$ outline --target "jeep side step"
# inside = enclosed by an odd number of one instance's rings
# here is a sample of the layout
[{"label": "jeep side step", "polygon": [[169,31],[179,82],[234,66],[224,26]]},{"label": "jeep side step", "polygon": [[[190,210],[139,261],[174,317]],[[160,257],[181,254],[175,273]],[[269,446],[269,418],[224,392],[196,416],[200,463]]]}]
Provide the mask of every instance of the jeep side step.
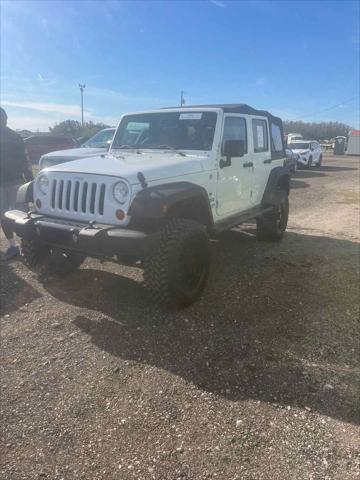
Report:
[{"label": "jeep side step", "polygon": [[234,227],[240,224],[256,218],[260,216],[273,210],[274,208],[273,206],[269,206],[265,207],[260,205],[247,210],[239,214],[233,215],[215,224],[215,232],[220,233],[224,231]]}]

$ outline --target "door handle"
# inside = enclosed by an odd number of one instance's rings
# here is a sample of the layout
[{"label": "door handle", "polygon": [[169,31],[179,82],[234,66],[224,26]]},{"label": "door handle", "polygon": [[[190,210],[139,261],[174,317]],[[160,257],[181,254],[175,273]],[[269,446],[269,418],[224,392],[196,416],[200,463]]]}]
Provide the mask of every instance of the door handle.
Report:
[{"label": "door handle", "polygon": [[253,167],[253,162],[246,162],[248,163],[244,163],[243,166],[245,168],[249,167]]},{"label": "door handle", "polygon": [[263,163],[266,164],[270,164],[272,161],[272,159],[266,159],[268,160],[264,160]]}]

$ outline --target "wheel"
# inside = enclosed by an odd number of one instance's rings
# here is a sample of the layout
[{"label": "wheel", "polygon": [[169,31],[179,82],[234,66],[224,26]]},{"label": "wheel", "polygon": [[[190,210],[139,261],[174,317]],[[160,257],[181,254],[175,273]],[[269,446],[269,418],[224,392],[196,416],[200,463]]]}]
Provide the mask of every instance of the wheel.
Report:
[{"label": "wheel", "polygon": [[281,240],[285,232],[287,226],[289,211],[289,207],[288,194],[283,190],[279,190],[278,195],[279,202],[272,212],[263,215],[257,219],[257,235],[258,239],[268,241],[277,241]]},{"label": "wheel", "polygon": [[323,158],[322,153],[319,157],[318,164],[317,162],[317,166],[319,169],[322,165],[322,162]]},{"label": "wheel", "polygon": [[49,247],[41,244],[34,240],[22,239],[21,242],[21,251],[25,264],[32,270],[36,270],[41,265],[53,273],[60,274],[66,274],[78,268],[82,264],[86,257],[72,252]]},{"label": "wheel", "polygon": [[308,163],[307,163],[306,167],[307,169],[311,169],[312,165],[312,157],[309,157]]},{"label": "wheel", "polygon": [[159,245],[144,262],[144,282],[153,300],[172,306],[184,307],[193,303],[201,294],[206,284],[209,273],[211,257],[210,243],[205,227],[197,222],[190,220],[172,218],[161,228]]},{"label": "wheel", "polygon": [[34,269],[44,262],[47,257],[49,253],[49,248],[46,246],[40,244],[36,241],[23,238],[21,240],[21,250],[23,259],[28,268],[32,270]]},{"label": "wheel", "polygon": [[57,248],[51,248],[48,255],[47,262],[48,270],[52,273],[59,275],[64,275],[70,273],[80,267],[86,258],[85,256],[78,254],[74,252]]}]

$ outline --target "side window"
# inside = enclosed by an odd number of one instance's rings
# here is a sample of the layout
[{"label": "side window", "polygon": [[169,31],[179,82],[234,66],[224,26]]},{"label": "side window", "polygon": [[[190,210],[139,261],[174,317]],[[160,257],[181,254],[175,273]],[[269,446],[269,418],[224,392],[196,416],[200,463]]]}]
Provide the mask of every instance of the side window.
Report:
[{"label": "side window", "polygon": [[268,140],[267,121],[258,119],[253,119],[252,122],[253,133],[254,147],[254,152],[263,152],[268,151]]},{"label": "side window", "polygon": [[283,150],[283,141],[281,135],[281,131],[279,126],[273,123],[271,123],[271,134],[272,150],[276,152],[282,152]]},{"label": "side window", "polygon": [[49,140],[49,136],[45,135],[40,135],[36,137],[35,136],[36,140],[32,143],[34,144],[39,145],[45,145],[50,143]]},{"label": "side window", "polygon": [[25,143],[28,145],[33,145],[37,143],[37,137],[29,137],[27,138]]},{"label": "side window", "polygon": [[232,117],[230,116],[225,118],[224,128],[223,135],[223,145],[226,140],[244,140],[244,150],[246,154],[248,150],[247,145],[247,136],[246,119],[239,117]]},{"label": "side window", "polygon": [[61,145],[69,145],[71,143],[70,138],[64,137],[60,137],[56,139],[55,138],[56,143],[60,144]]}]

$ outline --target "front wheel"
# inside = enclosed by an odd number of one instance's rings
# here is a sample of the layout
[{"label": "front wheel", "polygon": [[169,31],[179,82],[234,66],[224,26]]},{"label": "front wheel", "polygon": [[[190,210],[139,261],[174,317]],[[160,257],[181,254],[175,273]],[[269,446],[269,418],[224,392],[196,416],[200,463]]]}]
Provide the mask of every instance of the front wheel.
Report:
[{"label": "front wheel", "polygon": [[268,241],[277,241],[281,240],[285,232],[287,225],[289,213],[289,205],[288,194],[283,190],[279,190],[278,195],[279,202],[272,212],[266,213],[257,219],[257,235],[258,239]]},{"label": "front wheel", "polygon": [[321,155],[320,154],[319,159],[317,165],[317,166],[319,169],[322,165],[323,156]]},{"label": "front wheel", "polygon": [[34,240],[27,239],[22,237],[21,242],[21,251],[24,262],[29,269],[34,270],[42,264],[44,263],[49,254],[49,247],[45,246]]},{"label": "front wheel", "polygon": [[65,275],[74,271],[79,268],[86,258],[86,256],[70,251],[57,248],[52,248],[49,253],[47,260],[47,266],[49,271],[57,275]]},{"label": "front wheel", "polygon": [[191,220],[172,218],[164,225],[160,233],[160,240],[158,246],[144,262],[144,279],[145,285],[154,300],[170,306],[184,307],[192,304],[200,295],[204,289],[209,275],[211,256],[210,244],[205,226]]},{"label": "front wheel", "polygon": [[71,272],[80,267],[86,257],[77,253],[44,245],[34,240],[26,239],[22,239],[21,244],[21,250],[24,261],[28,268],[35,271],[40,267],[43,267],[44,269],[56,274],[63,275]]},{"label": "front wheel", "polygon": [[312,157],[309,157],[308,163],[307,163],[306,167],[307,169],[311,169],[312,165]]}]

